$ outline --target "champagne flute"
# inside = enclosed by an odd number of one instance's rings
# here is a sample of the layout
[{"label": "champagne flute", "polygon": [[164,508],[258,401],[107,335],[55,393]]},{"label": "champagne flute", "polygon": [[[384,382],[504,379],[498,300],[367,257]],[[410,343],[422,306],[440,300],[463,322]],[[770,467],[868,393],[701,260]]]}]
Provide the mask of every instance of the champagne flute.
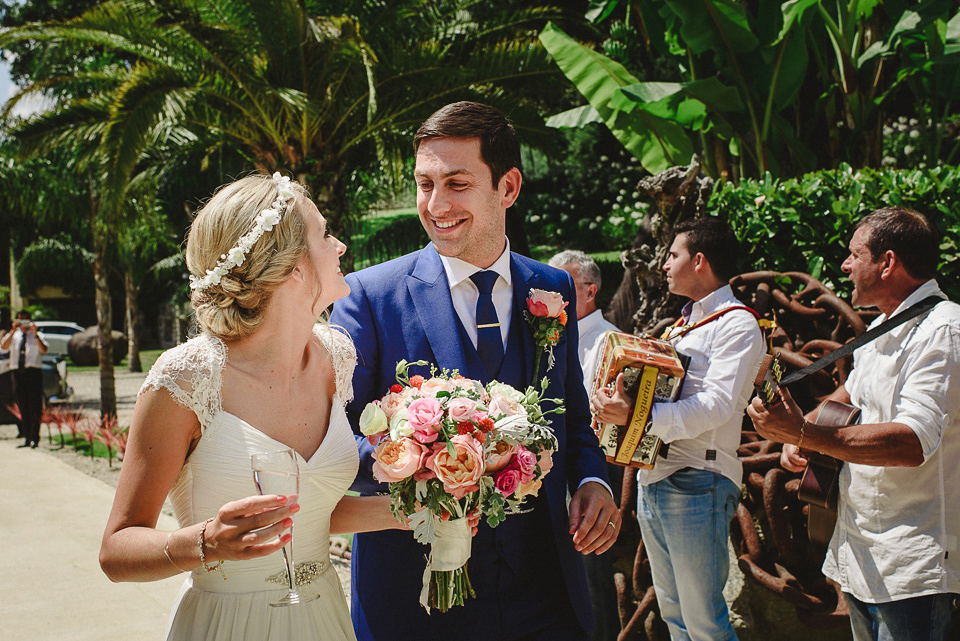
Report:
[{"label": "champagne flute", "polygon": [[[260,495],[274,494],[287,496],[299,493],[299,471],[295,452],[291,448],[277,451],[251,454],[251,466],[257,490]],[[293,563],[292,548],[293,526],[290,530],[291,540],[281,549],[288,578],[288,592],[279,601],[268,604],[275,607],[283,607],[315,600],[319,595],[302,596],[298,594]]]}]

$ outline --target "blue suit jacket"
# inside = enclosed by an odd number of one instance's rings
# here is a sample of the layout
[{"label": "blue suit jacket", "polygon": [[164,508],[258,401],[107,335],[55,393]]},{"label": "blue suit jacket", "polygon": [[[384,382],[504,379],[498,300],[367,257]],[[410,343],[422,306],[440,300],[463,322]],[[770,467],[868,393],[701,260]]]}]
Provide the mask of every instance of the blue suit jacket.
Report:
[{"label": "blue suit jacket", "polygon": [[[592,615],[580,553],[575,552],[568,529],[566,491],[574,492],[585,477],[607,478],[605,459],[590,426],[590,415],[577,353],[577,322],[569,322],[555,351],[556,363],[548,373],[542,351],[541,375],[550,378],[546,398],[565,398],[566,414],[550,414],[560,448],[553,454],[554,464],[530,513],[510,516],[498,528],[490,529],[483,522],[474,541],[468,571],[478,598],[447,613],[426,614],[418,602],[427,549],[414,541],[412,533],[397,530],[356,535],[353,552],[352,615],[359,639],[385,641],[402,638],[433,639],[506,639],[535,631],[545,620],[556,619],[558,613],[588,633],[592,627]],[[367,403],[383,396],[395,381],[395,365],[400,359],[423,360],[485,382],[489,379],[454,310],[445,271],[432,243],[422,250],[346,276],[352,293],[336,303],[331,322],[348,330],[359,353],[354,378],[355,398],[347,410],[356,431],[359,414]],[[530,383],[535,347],[529,325],[522,316],[531,287],[560,292],[574,310],[575,292],[569,274],[516,254],[511,254],[514,302],[504,363],[497,379],[521,388]],[[372,448],[364,438],[357,438],[362,462],[354,488],[367,495],[387,490],[372,477]],[[428,367],[410,372],[430,376]]]}]

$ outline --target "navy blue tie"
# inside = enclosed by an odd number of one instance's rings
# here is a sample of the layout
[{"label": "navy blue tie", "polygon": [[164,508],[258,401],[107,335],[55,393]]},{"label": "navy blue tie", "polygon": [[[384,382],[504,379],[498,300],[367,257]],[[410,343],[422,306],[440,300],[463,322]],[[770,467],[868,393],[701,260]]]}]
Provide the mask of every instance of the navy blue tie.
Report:
[{"label": "navy blue tie", "polygon": [[492,290],[499,275],[493,271],[480,271],[470,277],[479,290],[479,295],[476,308],[477,332],[477,351],[489,377],[493,378],[498,375],[503,360],[504,352],[500,324],[492,297]]}]

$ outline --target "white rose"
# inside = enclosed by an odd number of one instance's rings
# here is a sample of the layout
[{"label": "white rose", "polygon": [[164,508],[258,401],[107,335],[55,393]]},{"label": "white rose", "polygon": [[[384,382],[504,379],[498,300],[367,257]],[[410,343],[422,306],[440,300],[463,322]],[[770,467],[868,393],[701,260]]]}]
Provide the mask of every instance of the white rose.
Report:
[{"label": "white rose", "polygon": [[372,402],[367,404],[360,416],[359,421],[359,427],[362,434],[366,436],[371,436],[385,432],[388,428],[388,421],[385,413],[377,404]]},{"label": "white rose", "polygon": [[239,266],[243,264],[245,257],[245,253],[242,247],[235,247],[230,250],[229,254],[229,258],[235,266]]},{"label": "white rose", "polygon": [[508,398],[519,403],[524,400],[524,394],[523,394],[513,387],[507,384],[498,382],[493,382],[488,385],[487,391],[492,396],[496,395]]},{"label": "white rose", "polygon": [[390,435],[392,440],[398,441],[402,438],[408,437],[412,435],[414,431],[407,421],[407,412],[405,407],[397,412],[390,421]]}]

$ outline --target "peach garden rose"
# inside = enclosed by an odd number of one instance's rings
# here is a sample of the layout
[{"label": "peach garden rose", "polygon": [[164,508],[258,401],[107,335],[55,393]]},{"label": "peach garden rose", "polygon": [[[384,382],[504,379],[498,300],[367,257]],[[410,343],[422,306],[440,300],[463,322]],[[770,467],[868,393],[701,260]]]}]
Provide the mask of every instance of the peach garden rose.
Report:
[{"label": "peach garden rose", "polygon": [[482,446],[473,436],[466,434],[459,434],[452,437],[449,441],[453,446],[456,455],[452,456],[446,448],[438,450],[427,464],[441,482],[445,490],[457,499],[463,498],[466,494],[477,490],[479,481],[484,472],[484,460]]}]

